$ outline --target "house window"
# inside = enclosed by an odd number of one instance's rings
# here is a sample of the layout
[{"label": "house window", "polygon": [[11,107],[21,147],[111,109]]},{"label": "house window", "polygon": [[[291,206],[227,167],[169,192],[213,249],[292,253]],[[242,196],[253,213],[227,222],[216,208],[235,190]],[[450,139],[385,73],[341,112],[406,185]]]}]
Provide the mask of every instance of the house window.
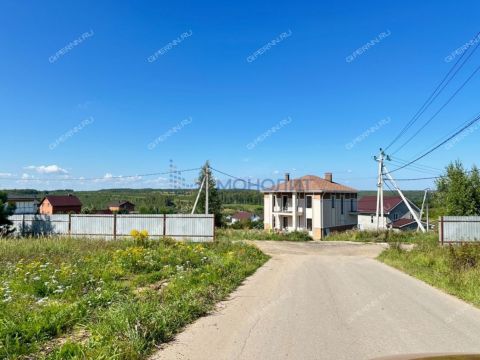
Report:
[{"label": "house window", "polygon": [[331,207],[334,208],[335,208],[335,196],[332,196],[331,201]]},{"label": "house window", "polygon": [[276,219],[274,215],[273,219],[273,223],[272,221],[273,226],[272,226],[275,230],[276,224]]},{"label": "house window", "polygon": [[354,206],[354,199],[352,198],[351,200],[350,198],[351,212],[354,212],[355,211]]},{"label": "house window", "polygon": [[371,221],[372,225],[374,221],[374,217],[372,214],[371,216]]},{"label": "house window", "polygon": [[283,217],[283,227],[284,229],[288,228],[288,217]]},{"label": "house window", "polygon": [[341,201],[341,213],[343,216],[344,212],[344,199],[342,196]]},{"label": "house window", "polygon": [[312,223],[312,219],[307,219],[307,229],[308,231],[312,231],[312,226],[313,228]]},{"label": "house window", "polygon": [[307,196],[306,207],[306,208],[311,209],[312,207],[312,196]]},{"label": "house window", "polygon": [[398,213],[394,213],[393,216],[393,220],[395,220],[393,221],[398,220],[399,216]]}]

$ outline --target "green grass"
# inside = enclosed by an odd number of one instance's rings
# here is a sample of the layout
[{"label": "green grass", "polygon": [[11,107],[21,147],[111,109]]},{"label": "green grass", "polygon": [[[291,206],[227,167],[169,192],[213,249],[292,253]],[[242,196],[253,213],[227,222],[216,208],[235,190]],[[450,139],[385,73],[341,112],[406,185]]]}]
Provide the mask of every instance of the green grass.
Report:
[{"label": "green grass", "polygon": [[225,229],[216,229],[216,235],[217,239],[223,240],[227,239],[234,240],[260,240],[283,241],[310,241],[313,239],[306,232],[302,232],[298,231],[286,233],[276,233],[271,231],[267,231],[254,229],[234,229],[229,228]]},{"label": "green grass", "polygon": [[468,245],[442,246],[438,244],[438,239],[429,239],[427,238],[415,241],[416,245],[411,251],[402,250],[399,246],[393,246],[381,253],[378,259],[385,263],[417,278],[433,286],[441,289],[448,293],[458,297],[477,306],[480,306],[480,246],[473,244]]},{"label": "green grass", "polygon": [[330,241],[345,241],[368,242],[393,242],[412,243],[424,240],[427,241],[431,241],[438,240],[438,234],[432,232],[426,233],[411,231],[400,232],[386,231],[370,231],[350,230],[348,231],[331,233],[323,240]]},{"label": "green grass", "polygon": [[267,260],[267,256],[254,247],[242,243],[223,241],[206,244],[183,243],[170,240],[148,241],[144,244],[136,243],[132,240],[106,241],[82,239],[52,238],[46,239],[22,239],[0,240],[0,358],[19,358],[28,354],[29,358],[68,359],[138,359],[145,358],[157,344],[168,341],[187,324],[212,310],[215,303],[224,298]]}]

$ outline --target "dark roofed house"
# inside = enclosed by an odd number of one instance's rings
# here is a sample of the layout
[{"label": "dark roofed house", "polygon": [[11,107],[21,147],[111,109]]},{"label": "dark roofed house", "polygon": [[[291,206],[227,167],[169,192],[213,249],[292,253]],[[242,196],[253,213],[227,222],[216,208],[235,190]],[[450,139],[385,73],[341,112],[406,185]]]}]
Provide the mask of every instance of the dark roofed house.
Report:
[{"label": "dark roofed house", "polygon": [[115,201],[108,204],[108,209],[112,212],[127,212],[125,213],[133,212],[135,209],[135,205],[129,201],[123,200],[119,200],[121,201]]},{"label": "dark roofed house", "polygon": [[[390,228],[398,230],[411,230],[416,229],[418,225],[408,208],[400,196],[385,196],[383,205],[384,217],[379,219],[379,228],[381,229]],[[360,199],[358,203],[358,225],[360,230],[375,230],[377,226],[376,219],[376,211],[377,199],[376,194],[372,196],[365,196]],[[415,212],[417,216],[419,216],[420,210],[413,202],[409,201],[410,205]]]},{"label": "dark roofed house", "polygon": [[43,198],[39,205],[39,213],[47,215],[58,214],[62,214],[75,213],[79,214],[81,212],[82,204],[78,198],[71,194],[66,195],[48,195]]}]

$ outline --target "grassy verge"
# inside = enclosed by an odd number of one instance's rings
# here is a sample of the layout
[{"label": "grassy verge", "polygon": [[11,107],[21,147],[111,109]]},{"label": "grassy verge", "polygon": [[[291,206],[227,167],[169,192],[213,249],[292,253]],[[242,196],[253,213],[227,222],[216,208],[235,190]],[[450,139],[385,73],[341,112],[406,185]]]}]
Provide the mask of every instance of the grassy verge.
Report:
[{"label": "grassy verge", "polygon": [[440,246],[437,242],[430,239],[416,241],[417,245],[410,251],[403,250],[397,246],[393,246],[389,249],[384,251],[379,257],[380,260],[389,265],[405,272],[431,285],[441,289],[449,293],[475,305],[480,307],[480,247],[476,245]]},{"label": "grassy verge", "polygon": [[283,241],[310,241],[313,239],[305,232],[300,232],[298,231],[286,233],[277,233],[269,231],[260,230],[254,229],[217,229],[216,232],[216,237],[221,240],[229,239],[232,240],[260,240]]},{"label": "grassy verge", "polygon": [[324,239],[327,241],[346,241],[369,242],[390,242],[415,243],[421,241],[433,241],[438,240],[438,234],[432,233],[434,232],[425,233],[413,231],[398,232],[388,231],[370,231],[350,230],[348,231],[331,233]]},{"label": "grassy verge", "polygon": [[17,358],[27,354],[31,358],[65,359],[74,358],[113,359],[140,359],[145,357],[155,345],[171,340],[182,327],[211,310],[216,302],[223,299],[247,277],[267,260],[267,256],[252,246],[224,241],[208,244],[198,244],[169,241],[147,241],[140,244],[130,240],[110,242],[96,240],[59,238],[55,239],[36,239],[0,240],[0,358]]}]

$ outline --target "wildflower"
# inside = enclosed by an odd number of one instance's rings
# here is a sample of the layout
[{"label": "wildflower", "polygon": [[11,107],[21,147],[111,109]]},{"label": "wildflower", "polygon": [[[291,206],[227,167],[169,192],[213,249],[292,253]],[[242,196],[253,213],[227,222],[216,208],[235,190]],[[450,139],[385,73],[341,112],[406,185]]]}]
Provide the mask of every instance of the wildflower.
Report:
[{"label": "wildflower", "polygon": [[36,276],[32,279],[35,281],[37,281],[41,279],[39,276]]},{"label": "wildflower", "polygon": [[44,303],[48,300],[48,297],[45,297],[40,299],[36,302],[39,306],[40,305]]},{"label": "wildflower", "polygon": [[12,301],[12,297],[10,296],[5,298],[4,298],[2,302],[4,303],[8,303],[8,302]]}]

